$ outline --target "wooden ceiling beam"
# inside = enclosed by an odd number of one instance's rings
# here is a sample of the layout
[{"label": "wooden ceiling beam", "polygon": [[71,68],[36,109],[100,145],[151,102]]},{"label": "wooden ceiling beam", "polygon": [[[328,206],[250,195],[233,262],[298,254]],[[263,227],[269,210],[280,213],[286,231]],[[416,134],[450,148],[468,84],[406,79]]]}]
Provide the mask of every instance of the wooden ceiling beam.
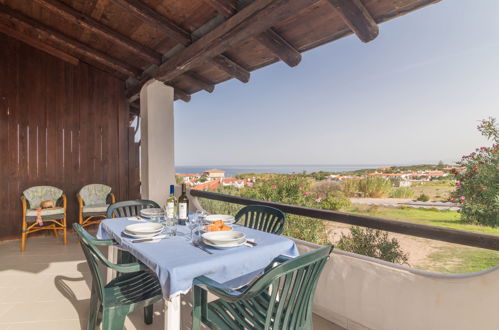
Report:
[{"label": "wooden ceiling beam", "polygon": [[320,0],[255,0],[243,9],[228,19],[223,23],[163,63],[158,69],[153,71],[153,77],[162,81],[169,81],[190,70],[227,50],[248,38],[259,34],[303,9],[309,7]]},{"label": "wooden ceiling beam", "polygon": [[[184,46],[187,46],[191,44],[191,39],[190,34],[149,7],[148,7],[139,1],[133,0],[111,0],[126,9],[145,23],[150,24],[161,30],[170,37]],[[243,82],[249,81],[250,73],[239,64],[232,60],[227,58],[223,54],[211,62],[220,69],[235,78]],[[200,80],[195,83],[208,91],[213,91],[214,87],[207,85],[213,85],[201,80]],[[140,92],[140,86],[138,89],[133,87],[126,91],[129,98],[137,98],[136,93]]]},{"label": "wooden ceiling beam", "polygon": [[274,30],[271,28],[255,37],[258,42],[264,46],[278,57],[289,66],[293,67],[299,64],[301,60],[301,55],[299,51],[295,49],[292,45]]},{"label": "wooden ceiling beam", "polygon": [[[271,28],[255,37],[256,40],[281,60],[291,67],[293,67],[299,64],[301,60],[301,54],[284,38],[273,29]],[[224,18],[229,18],[237,12],[236,3],[234,0],[202,0],[220,13]]]},{"label": "wooden ceiling beam", "polygon": [[376,38],[379,33],[378,25],[367,9],[363,4],[361,0],[329,0],[329,1],[347,25],[358,37],[362,42],[368,42]]},{"label": "wooden ceiling beam", "polygon": [[212,58],[210,62],[229,75],[239,80],[244,83],[248,82],[250,78],[250,73],[240,65],[223,55],[219,55]]},{"label": "wooden ceiling beam", "polygon": [[188,72],[181,76],[186,79],[192,84],[210,93],[212,93],[213,92],[215,87],[213,83],[207,81],[207,80],[192,72]]},{"label": "wooden ceiling beam", "polygon": [[67,62],[73,65],[79,65],[79,59],[69,54],[51,46],[46,44],[35,38],[33,38],[5,25],[0,24],[0,31],[29,45],[40,50]]},{"label": "wooden ceiling beam", "polygon": [[20,25],[25,28],[34,30],[37,34],[39,38],[43,36],[48,40],[50,40],[68,49],[82,57],[86,58],[99,63],[112,71],[120,73],[126,76],[136,76],[140,74],[140,70],[107,55],[65,35],[25,15],[2,4],[0,4],[0,17],[7,22],[10,22],[16,25]]},{"label": "wooden ceiling beam", "polygon": [[190,33],[183,29],[140,1],[138,0],[111,0],[122,7],[142,21],[152,25],[161,30],[166,32],[168,37],[169,37],[183,45],[187,45],[191,43]]},{"label": "wooden ceiling beam", "polygon": [[236,0],[203,0],[203,1],[214,9],[220,14],[226,18],[227,18],[233,15],[237,12],[236,4]]},{"label": "wooden ceiling beam", "polygon": [[180,99],[185,102],[189,102],[191,99],[191,95],[179,88],[175,87],[174,88],[174,96],[175,100],[178,99]]},{"label": "wooden ceiling beam", "polygon": [[131,39],[108,27],[88,16],[57,0],[33,0],[37,3],[69,21],[91,31],[104,38],[119,45],[138,56],[139,56],[151,63],[157,65],[161,64],[161,54]]}]

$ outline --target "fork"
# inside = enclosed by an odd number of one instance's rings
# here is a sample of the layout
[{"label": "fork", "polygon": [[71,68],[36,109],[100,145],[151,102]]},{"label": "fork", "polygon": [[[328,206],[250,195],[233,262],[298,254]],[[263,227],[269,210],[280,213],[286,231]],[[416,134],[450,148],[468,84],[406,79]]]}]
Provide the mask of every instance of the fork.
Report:
[{"label": "fork", "polygon": [[200,249],[209,254],[214,254],[210,251],[209,251],[202,246],[200,244],[198,240],[193,240],[192,243],[194,246]]}]

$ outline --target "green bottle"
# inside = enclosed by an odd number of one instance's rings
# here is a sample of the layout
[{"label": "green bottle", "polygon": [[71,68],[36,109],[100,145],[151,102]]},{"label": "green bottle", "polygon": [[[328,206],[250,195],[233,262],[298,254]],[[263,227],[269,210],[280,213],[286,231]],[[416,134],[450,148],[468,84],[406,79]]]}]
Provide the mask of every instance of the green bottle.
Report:
[{"label": "green bottle", "polygon": [[182,193],[179,198],[178,201],[178,223],[181,225],[185,225],[186,222],[188,218],[189,202],[186,192],[186,187],[185,183],[183,184],[182,185]]}]

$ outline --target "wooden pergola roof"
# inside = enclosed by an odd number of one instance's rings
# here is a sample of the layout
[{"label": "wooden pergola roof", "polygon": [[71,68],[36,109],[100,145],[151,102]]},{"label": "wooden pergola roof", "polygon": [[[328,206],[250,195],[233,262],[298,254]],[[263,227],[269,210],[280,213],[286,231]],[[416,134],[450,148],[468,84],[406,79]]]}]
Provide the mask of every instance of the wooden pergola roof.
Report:
[{"label": "wooden pergola roof", "polygon": [[124,85],[129,102],[137,100],[141,85],[152,77],[162,81],[175,88],[175,98],[189,101],[192,94],[202,90],[212,92],[216,84],[234,78],[246,83],[250,78],[250,72],[281,60],[290,66],[296,66],[300,61],[302,52],[353,33],[364,42],[372,41],[378,34],[378,24],[441,0],[165,0],[0,0],[0,31],[25,42],[73,64],[83,61],[109,72],[126,81]]}]

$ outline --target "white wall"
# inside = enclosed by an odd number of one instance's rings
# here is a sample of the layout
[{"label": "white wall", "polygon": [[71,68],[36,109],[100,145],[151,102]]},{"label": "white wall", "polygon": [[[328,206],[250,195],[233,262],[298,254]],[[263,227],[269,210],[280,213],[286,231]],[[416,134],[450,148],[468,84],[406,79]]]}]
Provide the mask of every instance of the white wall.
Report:
[{"label": "white wall", "polygon": [[[314,312],[323,317],[347,329],[412,330],[495,330],[499,329],[499,266],[483,272],[464,275],[447,275],[416,270],[339,250],[335,250],[320,279],[314,299]],[[301,253],[318,247],[313,244],[297,240]]]}]

